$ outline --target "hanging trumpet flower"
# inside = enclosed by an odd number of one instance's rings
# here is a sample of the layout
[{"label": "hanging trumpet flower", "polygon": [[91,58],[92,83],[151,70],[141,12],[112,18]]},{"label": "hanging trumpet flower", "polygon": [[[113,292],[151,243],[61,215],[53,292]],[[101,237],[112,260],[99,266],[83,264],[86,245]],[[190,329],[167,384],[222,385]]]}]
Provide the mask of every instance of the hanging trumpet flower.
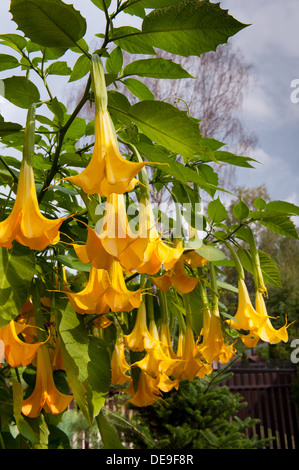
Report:
[{"label": "hanging trumpet flower", "polygon": [[215,267],[210,263],[211,292],[212,290],[212,309],[210,307],[206,290],[201,280],[199,284],[199,287],[204,306],[203,313],[203,318],[202,341],[199,345],[198,348],[202,356],[207,363],[211,364],[215,361],[224,364],[230,361],[236,352],[233,346],[225,343],[223,336],[219,311],[219,307],[217,282],[215,274]]},{"label": "hanging trumpet flower", "polygon": [[79,292],[64,291],[71,303],[75,311],[82,314],[107,314],[110,310],[113,312],[130,311],[135,308],[139,307],[142,297],[141,289],[134,291],[130,291],[126,285],[122,268],[117,260],[113,259],[109,271],[102,269],[97,269],[92,264],[88,281],[84,289]]},{"label": "hanging trumpet flower", "polygon": [[47,413],[58,414],[65,410],[73,399],[73,396],[61,393],[57,388],[54,382],[53,373],[48,349],[46,345],[42,345],[37,352],[37,367],[35,388],[32,394],[23,401],[22,412],[25,416],[32,418],[37,417],[43,408]]},{"label": "hanging trumpet flower", "polygon": [[16,199],[11,213],[8,218],[0,223],[0,246],[8,248],[12,248],[12,242],[15,240],[21,244],[29,247],[33,250],[42,250],[48,246],[57,244],[60,239],[59,229],[66,217],[51,220],[42,215],[39,209],[34,179],[33,166],[35,127],[35,106],[33,103],[28,110],[26,126],[24,138],[23,156],[19,178]]},{"label": "hanging trumpet flower", "polygon": [[100,57],[96,54],[93,54],[91,60],[91,73],[95,104],[95,142],[92,157],[88,165],[80,174],[65,179],[81,187],[86,194],[93,194],[97,193],[104,197],[114,193],[121,194],[133,190],[138,181],[135,177],[139,172],[147,163],[141,162],[132,162],[124,158],[120,153],[116,134],[111,117],[107,108],[108,100],[105,78],[103,67]]}]

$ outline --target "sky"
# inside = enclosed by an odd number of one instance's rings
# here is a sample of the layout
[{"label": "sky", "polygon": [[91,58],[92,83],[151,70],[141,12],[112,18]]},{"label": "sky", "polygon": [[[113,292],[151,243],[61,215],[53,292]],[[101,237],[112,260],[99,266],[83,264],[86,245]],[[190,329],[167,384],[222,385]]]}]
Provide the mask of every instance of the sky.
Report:
[{"label": "sky", "polygon": [[[245,61],[250,65],[253,78],[252,85],[246,92],[242,116],[242,121],[249,131],[253,131],[258,136],[258,146],[250,156],[261,162],[253,170],[241,169],[236,172],[236,184],[251,187],[265,185],[272,200],[284,200],[299,205],[299,56],[299,0],[294,0],[220,0],[220,6],[241,22],[251,24],[229,40],[240,50]],[[95,33],[103,32],[104,16],[90,0],[69,0],[65,3],[72,3],[88,21],[88,29],[85,38],[89,44],[93,42]],[[17,26],[11,20],[9,11],[10,0],[0,0],[0,34],[15,32]],[[25,118],[23,112],[19,111],[0,96],[0,111],[6,120],[23,123]],[[128,15],[114,25],[129,24],[137,26],[139,21]],[[63,96],[65,88],[61,80],[56,78],[56,84],[59,89],[57,94]],[[290,85],[297,78],[298,98],[292,102],[291,97],[297,91]],[[0,53],[10,53],[2,47]],[[0,78],[5,78],[1,73]]]}]

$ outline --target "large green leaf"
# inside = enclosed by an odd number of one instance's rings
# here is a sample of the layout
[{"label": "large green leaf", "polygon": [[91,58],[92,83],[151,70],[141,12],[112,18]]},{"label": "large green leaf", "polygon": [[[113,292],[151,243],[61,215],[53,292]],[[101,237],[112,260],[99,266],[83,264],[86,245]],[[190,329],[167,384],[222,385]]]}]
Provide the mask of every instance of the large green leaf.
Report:
[{"label": "large green leaf", "polygon": [[80,39],[85,35],[86,29],[86,21],[78,11],[71,5],[63,3],[61,0],[11,0],[11,4],[10,11],[14,20],[17,24],[19,29],[23,31],[26,36],[36,43],[43,46],[50,47],[67,48],[71,47]]},{"label": "large green leaf", "polygon": [[168,103],[160,101],[147,100],[138,103],[132,106],[125,112],[112,106],[111,109],[119,119],[128,124],[133,121],[143,133],[154,142],[184,157],[186,161],[196,156],[203,156],[212,160],[214,156],[210,148],[202,144],[201,139],[201,135],[198,124],[189,118],[187,114]]},{"label": "large green leaf", "polygon": [[119,449],[123,448],[120,438],[116,430],[112,424],[109,421],[105,415],[104,414],[102,409],[96,419],[97,423],[105,449]]},{"label": "large green leaf", "polygon": [[97,338],[90,336],[84,326],[83,320],[83,316],[78,316],[72,308],[69,303],[63,304],[62,300],[59,300],[56,311],[59,327],[59,331],[61,336],[62,354],[68,380],[76,401],[82,412],[90,424],[93,420],[94,416],[98,414],[105,401],[105,397],[109,389],[110,383],[110,358],[104,342]]},{"label": "large green leaf", "polygon": [[29,108],[31,104],[40,101],[40,94],[38,89],[34,83],[29,80],[25,77],[21,76],[14,76],[7,78],[3,79],[4,87],[4,97],[9,101],[20,108],[27,109]]},{"label": "large green leaf", "polygon": [[27,300],[28,292],[33,277],[36,272],[34,256],[33,252],[28,248],[14,243],[12,249],[0,248],[0,326],[7,324],[13,317],[17,316],[20,310]]},{"label": "large green leaf", "polygon": [[[191,55],[199,56],[205,52],[215,50],[218,45],[226,43],[229,37],[235,34],[246,26],[238,21],[226,12],[228,10],[222,10],[218,4],[211,3],[207,0],[186,0],[172,6],[164,8],[159,8],[150,12],[143,20],[142,29],[141,33],[136,33],[135,37],[142,36],[143,40],[152,46],[176,54],[187,57]],[[122,38],[118,42],[122,48]],[[120,33],[115,32],[114,37]]]},{"label": "large green leaf", "polygon": [[299,207],[294,204],[284,201],[271,201],[266,205],[267,210],[280,212],[281,213],[292,216],[299,216]]},{"label": "large green leaf", "polygon": [[174,62],[170,59],[158,58],[151,58],[149,59],[143,59],[132,62],[127,65],[124,69],[123,73],[123,77],[131,75],[137,75],[141,77],[145,77],[165,79],[171,79],[192,78],[192,76],[178,64]]},{"label": "large green leaf", "polygon": [[298,239],[298,233],[295,225],[289,217],[283,215],[279,215],[271,218],[261,219],[258,220],[259,223],[267,228],[272,231],[283,236],[290,238]]}]

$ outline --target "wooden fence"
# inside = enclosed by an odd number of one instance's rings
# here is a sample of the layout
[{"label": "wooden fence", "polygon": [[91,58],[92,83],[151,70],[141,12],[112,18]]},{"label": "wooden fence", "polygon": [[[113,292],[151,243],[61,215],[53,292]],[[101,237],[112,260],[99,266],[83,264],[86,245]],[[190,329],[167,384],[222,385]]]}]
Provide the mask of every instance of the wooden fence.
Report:
[{"label": "wooden fence", "polygon": [[256,434],[262,438],[272,438],[269,448],[274,449],[299,449],[299,417],[298,406],[291,400],[291,388],[297,376],[296,368],[277,368],[237,367],[229,370],[233,372],[233,376],[225,383],[233,393],[238,393],[243,396],[248,405],[239,411],[239,417],[243,420],[248,416],[252,418],[256,418],[260,420],[260,424],[256,425],[250,432]]}]

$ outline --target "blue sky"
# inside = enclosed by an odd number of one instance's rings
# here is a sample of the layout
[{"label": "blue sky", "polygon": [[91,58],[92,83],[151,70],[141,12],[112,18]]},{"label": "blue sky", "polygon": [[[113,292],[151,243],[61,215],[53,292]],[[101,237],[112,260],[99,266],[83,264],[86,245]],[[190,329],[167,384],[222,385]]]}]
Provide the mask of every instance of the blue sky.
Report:
[{"label": "blue sky", "polygon": [[[292,103],[291,98],[292,89],[291,84],[292,80],[299,78],[299,32],[298,28],[299,10],[299,0],[290,0],[221,0],[219,5],[240,21],[251,25],[229,40],[242,52],[246,62],[252,66],[254,85],[247,91],[242,118],[246,126],[257,134],[260,143],[251,156],[261,163],[253,170],[239,170],[236,174],[236,183],[253,187],[263,184],[267,186],[271,199],[280,199],[299,204],[299,103]],[[87,42],[92,43],[95,33],[103,31],[104,16],[90,0],[69,0],[65,3],[72,3],[88,21]],[[0,9],[0,30],[1,34],[15,31],[16,27],[9,12],[10,0],[1,0]],[[16,108],[0,99],[0,111],[7,120],[24,122],[24,113],[16,114]],[[134,19],[126,14],[125,24],[135,24]],[[62,95],[65,91],[61,81],[56,79]]]},{"label": "blue sky", "polygon": [[299,31],[298,27],[299,11],[299,0],[252,0],[248,1],[236,0],[223,0],[220,5],[240,21],[250,25],[231,39],[232,43],[241,50],[247,63],[252,64],[255,81],[254,85],[247,93],[243,111],[243,118],[248,128],[256,132],[260,141],[258,147],[252,156],[262,163],[255,170],[238,172],[238,182],[250,186],[265,184],[272,199],[282,199],[299,205],[299,103],[291,102],[291,94],[294,90],[291,86],[291,82],[299,76]]}]

